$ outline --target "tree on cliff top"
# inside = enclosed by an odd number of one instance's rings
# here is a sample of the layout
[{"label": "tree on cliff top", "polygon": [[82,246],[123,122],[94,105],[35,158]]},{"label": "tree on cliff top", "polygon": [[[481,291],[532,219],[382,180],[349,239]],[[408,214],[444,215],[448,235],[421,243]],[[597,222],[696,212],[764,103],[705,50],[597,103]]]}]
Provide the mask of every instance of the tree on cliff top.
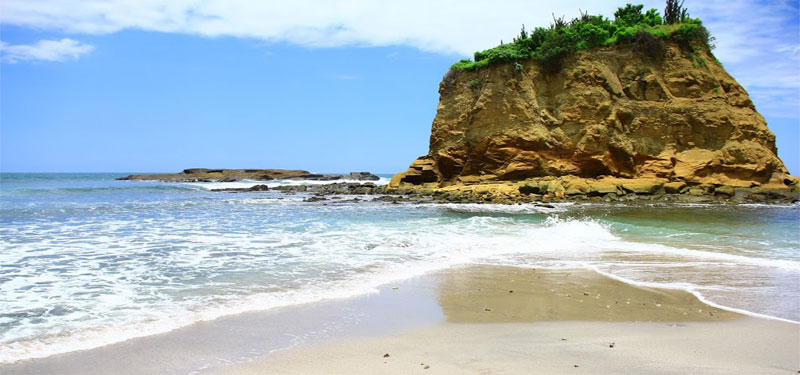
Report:
[{"label": "tree on cliff top", "polygon": [[681,23],[688,19],[689,17],[687,9],[683,7],[684,0],[679,1],[677,0],[667,0],[666,5],[664,12],[664,24],[672,24]]}]

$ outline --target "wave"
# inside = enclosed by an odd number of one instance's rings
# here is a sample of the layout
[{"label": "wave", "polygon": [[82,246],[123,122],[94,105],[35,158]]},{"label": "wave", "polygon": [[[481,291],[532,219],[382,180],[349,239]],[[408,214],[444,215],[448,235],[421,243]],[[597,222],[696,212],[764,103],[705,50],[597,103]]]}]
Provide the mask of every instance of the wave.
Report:
[{"label": "wave", "polygon": [[[83,269],[104,269],[102,284],[122,288],[129,284],[136,288],[139,275],[164,277],[158,267],[182,277],[189,273],[212,279],[211,275],[261,277],[273,270],[253,268],[253,264],[268,264],[264,255],[276,256],[274,262],[290,262],[292,278],[309,280],[306,284],[285,286],[290,290],[258,291],[242,296],[241,286],[229,280],[216,284],[208,281],[200,285],[231,289],[222,301],[191,300],[182,296],[184,305],[172,300],[110,302],[102,307],[110,310],[120,306],[136,310],[120,315],[119,321],[90,321],[67,335],[5,337],[0,361],[5,363],[105,345],[133,338],[162,333],[194,323],[232,314],[374,293],[380,285],[459,265],[485,262],[516,266],[557,267],[597,267],[613,258],[625,263],[629,257],[656,254],[664,264],[679,264],[687,260],[724,265],[749,265],[793,271],[800,271],[800,262],[703,251],[629,240],[609,223],[593,219],[559,217],[572,206],[560,203],[551,207],[528,205],[447,205],[413,206],[388,209],[377,204],[353,208],[329,207],[304,211],[290,204],[247,205],[236,213],[226,205],[215,217],[191,214],[176,220],[174,216],[148,218],[132,223],[127,220],[75,223],[66,228],[17,227],[14,236],[28,236],[36,241],[7,247],[8,251],[0,255],[0,264],[35,262],[51,270],[55,255],[65,247],[74,252],[68,256],[80,258]],[[546,213],[546,218],[541,220],[524,215],[430,215],[442,209],[463,213]],[[205,191],[209,183],[138,186],[144,188],[166,186]],[[318,265],[332,265],[346,271],[340,279],[319,277],[329,270]],[[680,288],[696,292],[697,288],[688,281],[684,283],[656,283],[651,286]],[[180,284],[184,278],[164,278],[171,288],[185,288],[189,294],[196,285]],[[36,296],[26,292],[19,296],[18,304],[36,305],[37,300],[24,300]],[[76,278],[61,288],[84,288],[89,284]],[[54,291],[54,297],[85,290]],[[19,285],[5,290],[0,283],[0,291],[17,293]],[[276,219],[265,228],[260,220]],[[343,220],[342,210],[354,210]],[[125,297],[117,288],[114,297]],[[15,296],[8,293],[9,307]],[[253,197],[241,201],[253,203]]]},{"label": "wave", "polygon": [[142,192],[175,192],[204,191],[196,187],[177,184],[132,184],[127,186],[98,186],[48,187],[41,187],[31,188],[33,187],[3,189],[1,194],[18,195],[34,195],[57,194],[86,194],[109,193]]},{"label": "wave", "polygon": [[443,207],[452,212],[467,213],[496,213],[507,214],[542,213],[547,214],[551,213],[566,212],[576,204],[573,202],[561,202],[563,203],[541,204],[519,204],[515,205],[476,203],[464,203],[424,204],[430,207]]},{"label": "wave", "polygon": [[[192,246],[179,253],[152,253],[156,250],[141,249],[141,244],[161,240],[177,240],[182,230],[172,225],[164,227],[155,222],[157,232],[133,236],[111,235],[128,225],[123,221],[107,221],[101,229],[94,224],[86,224],[85,230],[94,233],[94,243],[75,240],[65,244],[57,228],[38,232],[48,240],[12,250],[20,255],[6,254],[1,259],[4,263],[37,262],[41,264],[63,263],[64,257],[58,257],[57,246],[69,246],[74,252],[67,257],[79,257],[81,268],[109,267],[108,262],[114,259],[120,263],[119,271],[107,269],[102,285],[115,285],[115,299],[103,306],[94,306],[98,300],[91,298],[84,310],[114,311],[120,307],[129,308],[136,300],[136,294],[127,295],[114,280],[145,274],[154,268],[150,260],[140,263],[132,252],[180,262],[184,267],[208,267],[220,262],[214,254],[230,247],[250,256],[267,246],[270,253],[284,253],[292,259],[303,254],[329,254],[324,257],[317,256],[307,262],[331,262],[346,268],[348,275],[342,280],[317,279],[301,288],[242,296],[230,301],[208,303],[204,301],[181,305],[173,300],[149,305],[139,303],[135,313],[125,314],[116,321],[95,321],[75,327],[69,335],[57,334],[34,338],[23,332],[16,338],[11,337],[18,332],[7,332],[3,345],[6,349],[0,352],[0,362],[13,362],[23,359],[44,357],[68,351],[88,349],[126,340],[165,332],[198,322],[238,313],[346,297],[375,292],[380,285],[470,262],[493,254],[523,247],[535,233],[518,237],[514,219],[476,216],[453,222],[444,222],[437,218],[421,218],[408,225],[427,229],[418,236],[409,233],[407,227],[387,228],[380,225],[361,226],[361,232],[354,232],[351,225],[335,228],[320,222],[306,227],[303,235],[294,234],[298,223],[285,223],[284,234],[278,236],[237,234],[195,235],[191,238]],[[577,241],[587,241],[591,237],[613,237],[596,223],[554,222],[546,225],[587,232]],[[59,287],[73,289],[51,291],[54,296],[89,292],[93,278],[83,280],[79,277]],[[26,292],[13,304],[9,303],[8,308],[27,308],[37,305],[38,298]],[[54,281],[49,275],[37,275],[26,282],[32,284]],[[227,265],[211,272],[237,272],[236,265]],[[4,292],[16,293],[22,285],[6,285],[1,288]],[[79,300],[67,296],[61,303],[80,304]],[[121,246],[121,250],[109,252],[99,251],[113,245]],[[358,254],[370,252],[369,258],[359,261]],[[305,265],[300,263],[292,272],[301,272]],[[259,258],[242,257],[248,264]],[[35,267],[28,267],[26,273],[35,272]],[[35,250],[44,247],[52,250],[44,252]],[[498,233],[498,237],[486,236],[490,232]],[[130,321],[132,314],[140,321]],[[186,223],[187,229],[193,227],[193,223]],[[48,301],[48,306],[60,302]],[[126,254],[126,260],[117,254]]]},{"label": "wave", "polygon": [[685,291],[693,295],[702,302],[710,306],[724,310],[749,316],[759,318],[779,321],[796,324],[800,324],[800,321],[783,318],[771,315],[758,313],[744,309],[719,304],[706,298],[699,290],[698,286],[691,283],[682,282],[678,283],[650,282],[646,282],[638,281],[616,275],[616,274],[604,271],[595,266],[586,267],[600,274],[613,279],[630,285],[649,288],[656,288],[678,290]]}]

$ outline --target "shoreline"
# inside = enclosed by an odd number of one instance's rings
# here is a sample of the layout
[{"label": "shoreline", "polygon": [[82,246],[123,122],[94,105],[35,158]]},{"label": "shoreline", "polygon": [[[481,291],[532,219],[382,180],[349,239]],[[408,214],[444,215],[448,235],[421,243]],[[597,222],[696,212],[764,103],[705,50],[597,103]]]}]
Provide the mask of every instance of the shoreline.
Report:
[{"label": "shoreline", "polygon": [[489,267],[534,270],[538,269],[547,272],[555,272],[566,270],[595,273],[606,278],[618,281],[633,288],[646,288],[673,291],[690,294],[702,303],[718,309],[748,317],[800,325],[799,321],[724,305],[709,300],[699,292],[690,288],[631,280],[590,266],[578,268],[550,267],[483,263],[454,264],[441,268],[434,268],[395,277],[384,277],[371,281],[357,289],[345,288],[327,296],[308,298],[281,303],[266,307],[254,305],[248,308],[240,306],[224,312],[212,312],[201,318],[197,318],[166,327],[154,328],[143,332],[137,329],[135,334],[115,332],[116,336],[125,338],[110,338],[106,335],[98,336],[89,336],[79,339],[77,348],[72,342],[67,350],[57,350],[44,354],[38,354],[11,362],[0,362],[0,368],[5,365],[13,365],[22,362],[44,360],[53,356],[68,355],[75,352],[89,351],[130,341],[144,339],[155,336],[165,335],[194,326],[247,314],[256,314],[311,305],[323,304],[344,300],[367,298],[386,291],[390,285],[407,283],[419,279],[434,278],[441,274],[464,268]]},{"label": "shoreline", "polygon": [[[127,327],[124,332],[112,328],[111,335],[70,337],[69,341],[53,343],[63,347],[67,350],[57,349],[47,353],[38,353],[13,362],[3,361],[0,365],[8,365],[22,361],[45,359],[55,355],[67,354],[79,350],[90,350],[119,343],[171,332],[195,325],[242,314],[254,313],[276,309],[284,309],[307,304],[323,304],[334,300],[356,298],[376,293],[386,285],[432,274],[443,272],[466,265],[485,265],[505,267],[533,268],[533,266],[515,265],[499,263],[468,261],[464,263],[433,264],[403,275],[388,275],[384,274],[374,275],[362,274],[363,277],[338,286],[334,293],[322,296],[314,294],[311,298],[290,299],[276,304],[264,304],[258,299],[253,299],[234,307],[211,311],[204,311],[201,318],[180,316],[170,320],[166,327],[159,325],[152,329],[148,325],[144,329]],[[632,286],[680,290],[689,292],[702,301],[717,308],[759,318],[768,319],[798,324],[798,321],[768,314],[751,311],[744,308],[729,307],[724,304],[711,301],[698,292],[686,287],[655,283],[650,283],[627,279],[591,266],[580,266],[611,278],[616,279]],[[488,205],[451,204],[455,207],[483,210]],[[543,269],[560,269],[565,266],[537,266]],[[727,258],[739,258],[735,255],[714,254],[715,256]],[[498,207],[522,207],[491,204]],[[572,203],[562,202],[555,205],[571,205]],[[49,343],[39,343],[47,347]]]},{"label": "shoreline", "polygon": [[156,174],[130,175],[116,180],[193,184],[212,184],[217,187],[208,190],[221,193],[248,193],[270,191],[279,191],[285,194],[304,193],[314,194],[313,201],[325,200],[327,196],[340,195],[374,195],[387,202],[443,203],[497,203],[502,204],[576,202],[599,203],[621,203],[632,202],[687,204],[792,204],[800,201],[800,187],[798,178],[789,175],[760,182],[724,181],[715,182],[646,177],[628,178],[601,176],[594,178],[583,178],[569,175],[540,177],[514,180],[505,180],[465,177],[464,181],[436,182],[404,182],[403,177],[412,172],[399,173],[389,180],[366,172],[353,172],[349,175],[331,175],[311,174],[305,171],[263,170],[203,170],[199,172],[190,169],[177,174]]},{"label": "shoreline", "polygon": [[791,319],[765,314],[755,312],[744,309],[724,305],[711,301],[700,293],[692,289],[688,289],[679,287],[672,287],[661,285],[656,285],[655,283],[639,282],[627,279],[592,267],[591,269],[599,274],[609,278],[617,280],[630,285],[637,286],[660,289],[669,289],[682,291],[690,293],[701,302],[712,307],[734,313],[740,314],[749,318],[777,321],[780,322],[800,325],[800,321],[796,321]]},{"label": "shoreline", "polygon": [[[274,352],[293,352],[320,345],[325,348],[332,348],[343,341],[370,338],[378,340],[407,332],[450,324],[461,319],[467,324],[508,323],[537,324],[541,322],[566,321],[567,326],[591,318],[575,310],[566,309],[562,300],[572,297],[526,294],[520,288],[509,294],[504,284],[495,302],[500,306],[508,303],[510,298],[533,298],[540,303],[557,302],[562,310],[548,318],[508,315],[499,321],[476,322],[476,318],[504,316],[502,307],[488,307],[491,313],[469,304],[485,303],[487,295],[474,294],[458,295],[469,283],[521,283],[520,274],[557,275],[572,274],[572,284],[548,278],[547,283],[557,289],[573,288],[561,294],[579,294],[574,288],[592,285],[606,288],[608,292],[622,290],[636,298],[659,296],[662,306],[641,308],[628,314],[610,316],[610,322],[643,321],[684,322],[718,320],[752,320],[772,322],[781,326],[789,325],[797,329],[796,323],[748,317],[705,304],[687,291],[650,288],[628,284],[588,269],[551,270],[506,266],[471,265],[452,268],[382,285],[378,293],[361,295],[225,316],[211,321],[199,322],[164,333],[129,340],[92,349],[0,365],[3,372],[24,374],[47,368],[63,373],[92,372],[84,367],[87,362],[100,366],[99,372],[125,373],[124,369],[114,368],[115,361],[148,361],[153,355],[162,359],[150,364],[153,370],[171,368],[176,372],[201,367],[231,370],[231,364],[248,356],[247,362],[266,360]],[[272,327],[260,327],[246,334],[257,323],[269,322],[293,332],[295,342],[275,339],[282,336]],[[230,358],[223,363],[198,365],[213,353],[213,357]],[[702,313],[674,313],[688,306],[705,306]],[[531,311],[533,305],[517,306],[518,311]],[[593,306],[590,315],[597,315],[604,307]],[[210,344],[222,340],[223,348]],[[196,357],[188,361],[178,360],[187,357]],[[584,280],[585,284],[577,285],[578,280]],[[479,290],[484,288],[474,287],[467,290]],[[598,292],[604,299],[606,292]],[[236,334],[245,334],[237,339]]]}]

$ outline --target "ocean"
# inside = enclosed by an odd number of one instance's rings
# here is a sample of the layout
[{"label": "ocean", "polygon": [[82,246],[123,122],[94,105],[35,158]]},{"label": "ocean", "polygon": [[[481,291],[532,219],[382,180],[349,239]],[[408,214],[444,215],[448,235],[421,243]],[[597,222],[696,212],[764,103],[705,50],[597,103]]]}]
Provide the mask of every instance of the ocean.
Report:
[{"label": "ocean", "polygon": [[[162,332],[231,314],[372,293],[379,285],[465,264],[492,264],[539,268],[588,268],[637,286],[685,289],[709,304],[746,314],[800,322],[800,205],[695,205],[555,203],[551,205],[429,204],[346,201],[352,198],[304,203],[308,195],[277,192],[228,193],[210,192],[211,188],[252,186],[257,182],[213,183],[170,183],[114,180],[126,174],[16,174],[0,173],[0,362],[6,363],[103,345]],[[296,181],[269,181],[268,186],[303,183]]]}]

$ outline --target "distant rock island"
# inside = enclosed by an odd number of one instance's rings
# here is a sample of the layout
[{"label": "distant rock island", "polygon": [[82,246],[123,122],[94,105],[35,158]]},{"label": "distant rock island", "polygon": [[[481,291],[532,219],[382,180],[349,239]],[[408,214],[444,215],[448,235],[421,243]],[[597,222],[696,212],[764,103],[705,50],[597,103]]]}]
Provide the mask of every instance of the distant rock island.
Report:
[{"label": "distant rock island", "polygon": [[680,195],[692,202],[712,198],[740,201],[798,201],[798,178],[791,176],[777,154],[774,136],[746,92],[712,55],[707,43],[686,43],[671,37],[660,38],[644,37],[645,43],[621,43],[577,51],[565,57],[558,70],[547,69],[533,59],[514,59],[491,64],[491,57],[474,64],[464,60],[450,69],[439,86],[440,100],[431,131],[429,152],[415,160],[407,171],[394,175],[388,190],[471,198],[482,196],[493,201],[568,199],[616,200]]},{"label": "distant rock island", "polygon": [[219,169],[191,168],[172,174],[138,174],[120,178],[117,180],[154,180],[168,182],[233,182],[243,180],[263,181],[278,180],[299,180],[322,181],[353,180],[360,181],[376,181],[381,178],[368,172],[352,172],[348,174],[314,174],[304,170],[262,169]]}]

